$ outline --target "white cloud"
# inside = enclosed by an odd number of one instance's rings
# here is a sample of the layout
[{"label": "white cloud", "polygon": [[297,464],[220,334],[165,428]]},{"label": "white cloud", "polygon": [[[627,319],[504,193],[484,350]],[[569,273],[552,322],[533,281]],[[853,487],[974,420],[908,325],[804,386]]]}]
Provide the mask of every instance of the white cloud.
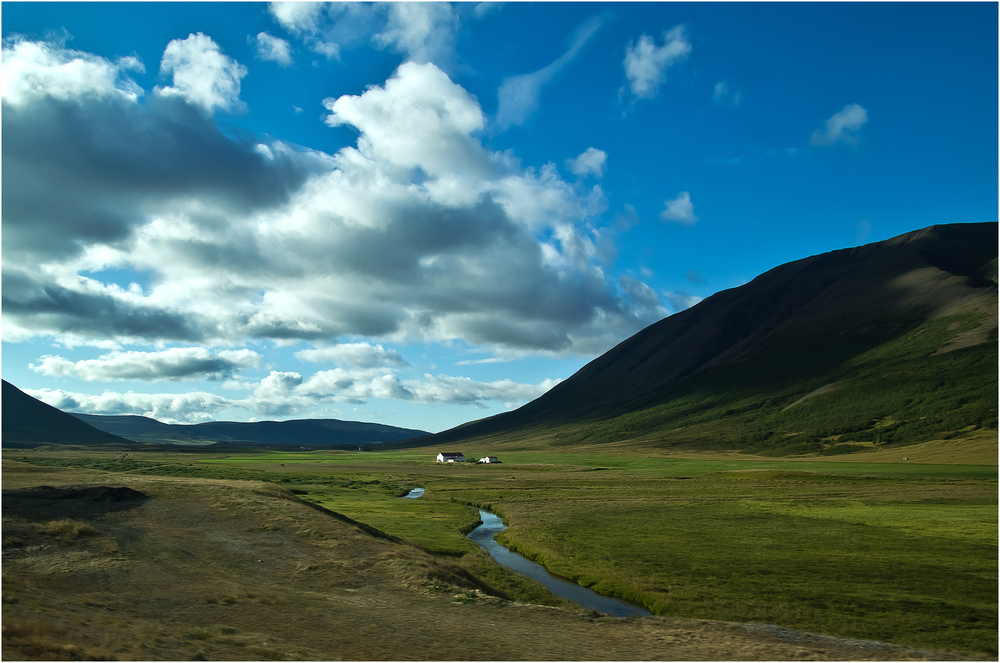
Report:
[{"label": "white cloud", "polygon": [[384,367],[392,365],[401,366],[406,363],[398,351],[384,349],[381,344],[376,345],[360,342],[300,351],[294,355],[300,360],[317,363],[324,362],[336,362],[359,368],[371,368]]},{"label": "white cloud", "polygon": [[373,46],[402,54],[406,60],[421,63],[433,62],[440,67],[448,70],[454,58],[454,43],[461,22],[449,3],[432,2],[354,3],[272,2],[269,6],[271,14],[283,28],[306,44],[309,49],[330,59],[339,59],[342,48],[355,46],[369,40]]},{"label": "white cloud", "polygon": [[858,133],[862,126],[868,122],[868,114],[866,109],[858,104],[853,103],[847,105],[841,110],[825,121],[825,128],[814,131],[811,137],[811,144],[818,145],[831,145],[839,142],[843,142],[855,146],[859,140]]},{"label": "white cloud", "polygon": [[374,36],[376,43],[390,48],[402,54],[410,61],[421,63],[433,62],[445,68],[449,65],[454,46],[455,34],[459,27],[459,17],[452,12],[451,4],[443,2],[394,2],[388,4],[388,18],[385,30]]},{"label": "white cloud", "polygon": [[156,90],[163,96],[179,96],[193,105],[199,106],[210,113],[216,108],[224,110],[240,110],[245,106],[239,98],[242,77],[247,76],[248,70],[233,59],[221,53],[218,45],[209,37],[200,32],[181,39],[172,40],[165,49],[160,68],[161,74],[172,74],[173,85]]},{"label": "white cloud", "polygon": [[741,97],[741,92],[736,90],[731,89],[728,83],[723,81],[716,84],[714,88],[713,99],[717,105],[735,108],[740,105]]},{"label": "white cloud", "polygon": [[182,394],[137,394],[133,392],[121,393],[106,391],[99,395],[86,394],[46,388],[38,390],[24,389],[25,393],[54,407],[69,412],[108,415],[130,415],[150,417],[165,423],[199,423],[213,420],[215,415],[231,408],[240,406],[239,402],[206,392],[189,392]]},{"label": "white cloud", "polygon": [[599,178],[603,176],[606,166],[607,154],[603,151],[590,146],[587,150],[574,159],[567,160],[567,165],[572,173],[580,177],[585,177],[589,175],[593,175]]},{"label": "white cloud", "polygon": [[323,4],[319,2],[271,2],[268,6],[269,11],[279,23],[288,31],[299,34],[304,33],[314,33],[318,31],[324,8]]},{"label": "white cloud", "polygon": [[691,45],[687,38],[684,26],[677,26],[664,32],[664,42],[662,46],[657,46],[653,38],[645,34],[641,35],[637,43],[629,42],[626,48],[626,54],[623,63],[632,94],[639,98],[654,98],[664,79],[667,68],[687,57],[691,50]]},{"label": "white cloud", "polygon": [[685,191],[679,194],[678,197],[672,200],[665,201],[665,208],[660,214],[660,219],[664,221],[671,221],[689,225],[693,224],[699,219],[694,213],[693,205],[691,201],[689,192]]},{"label": "white cloud", "polygon": [[363,95],[324,99],[323,104],[332,113],[325,120],[329,126],[352,125],[362,131],[357,147],[365,157],[405,168],[419,167],[431,176],[440,176],[470,169],[472,173],[481,174],[490,167],[490,161],[477,140],[470,135],[484,129],[484,117],[475,98],[455,83],[436,66],[404,63],[383,88],[371,87]]},{"label": "white cloud", "polygon": [[255,39],[257,50],[257,57],[262,60],[269,61],[274,61],[283,67],[287,67],[291,65],[293,61],[289,42],[271,35],[266,32],[259,32]]},{"label": "white cloud", "polygon": [[[113,103],[87,95],[67,101],[77,108],[75,125],[62,124],[44,94],[4,111],[4,335],[20,339],[52,334],[72,342],[165,343],[238,347],[255,338],[286,344],[304,339],[324,346],[347,336],[394,342],[465,342],[490,352],[562,355],[599,353],[665,314],[662,305],[630,299],[602,267],[613,255],[613,230],[598,225],[607,201],[600,187],[564,181],[554,164],[523,168],[515,155],[486,150],[479,137],[486,122],[477,100],[436,66],[405,63],[389,80],[358,95],[327,99],[328,123],[358,129],[357,145],[328,156],[265,138],[236,142],[222,134],[208,115],[184,112],[178,103],[136,104],[118,96]],[[143,274],[142,286],[115,282],[117,273]],[[78,161],[56,158],[67,145],[87,156]],[[115,134],[120,140],[96,145],[86,137]]]},{"label": "white cloud", "polygon": [[62,101],[85,98],[100,99],[110,98],[134,102],[143,90],[125,74],[130,71],[145,72],[143,64],[135,57],[121,58],[114,62],[92,54],[64,49],[53,44],[34,42],[15,37],[3,41],[2,96],[4,102],[15,107],[22,107],[41,97],[48,97]]},{"label": "white cloud", "polygon": [[575,59],[583,47],[602,25],[605,19],[602,15],[588,20],[575,31],[572,45],[564,54],[548,65],[532,73],[508,77],[503,80],[498,91],[498,107],[496,123],[502,130],[515,125],[522,125],[537,109],[540,102],[541,88],[552,80],[555,76]]},{"label": "white cloud", "polygon": [[247,349],[221,351],[213,354],[204,348],[196,347],[170,349],[156,352],[115,351],[98,358],[73,362],[57,355],[42,356],[37,364],[28,365],[33,371],[52,377],[71,377],[88,381],[125,380],[170,381],[204,379],[222,380],[247,367],[259,367],[262,357],[257,353]]},{"label": "white cloud", "polygon": [[392,371],[381,369],[348,369],[338,368],[319,372],[306,379],[296,372],[272,371],[257,384],[242,385],[252,391],[242,399],[227,398],[206,392],[143,394],[106,391],[99,396],[54,389],[24,390],[28,394],[64,411],[94,414],[148,416],[167,423],[195,423],[212,420],[213,416],[230,409],[244,409],[258,418],[325,416],[331,404],[340,403],[364,404],[370,399],[400,400],[423,404],[469,405],[484,408],[489,401],[512,407],[536,398],[558,384],[559,380],[546,380],[533,385],[506,380],[483,382],[463,377],[425,374],[419,378],[402,380]]}]

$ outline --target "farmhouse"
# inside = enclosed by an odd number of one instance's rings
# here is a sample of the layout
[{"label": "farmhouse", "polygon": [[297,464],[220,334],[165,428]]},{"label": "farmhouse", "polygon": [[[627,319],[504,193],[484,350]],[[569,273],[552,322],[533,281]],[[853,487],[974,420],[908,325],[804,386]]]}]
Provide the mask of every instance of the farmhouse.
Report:
[{"label": "farmhouse", "polygon": [[497,456],[487,456],[480,459],[477,463],[486,464],[492,464],[501,463]]},{"label": "farmhouse", "polygon": [[450,463],[455,462],[467,462],[467,460],[462,452],[442,452],[437,455],[436,462],[446,462]]}]

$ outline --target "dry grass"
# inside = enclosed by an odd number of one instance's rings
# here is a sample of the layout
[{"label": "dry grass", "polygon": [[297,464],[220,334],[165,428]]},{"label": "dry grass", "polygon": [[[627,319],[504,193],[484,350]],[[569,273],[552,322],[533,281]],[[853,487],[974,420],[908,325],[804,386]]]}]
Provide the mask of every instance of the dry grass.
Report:
[{"label": "dry grass", "polygon": [[97,535],[97,529],[89,523],[79,521],[67,518],[62,519],[54,520],[41,524],[33,525],[34,529],[43,535],[57,539],[65,543],[70,543],[82,537],[87,537]]},{"label": "dry grass", "polygon": [[585,611],[520,604],[494,596],[453,558],[436,557],[411,546],[377,538],[290,499],[290,492],[260,483],[133,476],[81,471],[22,472],[4,462],[4,490],[41,485],[126,485],[154,497],[135,508],[64,520],[50,518],[38,523],[9,512],[12,505],[5,499],[4,536],[22,538],[22,544],[3,548],[3,660],[18,660],[822,660],[948,659],[945,654],[757,629],[740,625],[654,617],[641,620],[601,617]]}]

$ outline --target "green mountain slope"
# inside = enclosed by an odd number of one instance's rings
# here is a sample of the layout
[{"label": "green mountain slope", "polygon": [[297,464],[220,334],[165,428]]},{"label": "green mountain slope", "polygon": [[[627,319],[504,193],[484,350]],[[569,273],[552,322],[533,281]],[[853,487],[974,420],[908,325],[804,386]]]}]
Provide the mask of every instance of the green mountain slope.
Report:
[{"label": "green mountain slope", "polygon": [[42,402],[24,393],[3,379],[2,386],[2,447],[26,448],[47,444],[99,445],[111,444],[122,445],[136,445],[131,440],[99,430],[76,418]]},{"label": "green mountain slope", "polygon": [[749,450],[766,453],[845,453],[876,444],[909,443],[997,426],[997,223],[935,226],[878,243],[815,256],[777,267],[741,287],[717,293],[692,308],[655,323],[598,358],[541,397],[512,412],[464,425],[420,442],[443,443],[480,438],[495,444],[567,445],[634,441],[658,446]]}]

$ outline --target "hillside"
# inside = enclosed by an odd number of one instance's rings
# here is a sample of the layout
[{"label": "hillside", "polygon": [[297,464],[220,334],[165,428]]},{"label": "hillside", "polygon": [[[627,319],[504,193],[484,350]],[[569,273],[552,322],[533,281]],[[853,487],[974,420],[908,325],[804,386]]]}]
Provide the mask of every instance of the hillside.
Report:
[{"label": "hillside", "polygon": [[44,403],[26,394],[5,380],[2,380],[2,443],[4,447],[32,447],[44,444],[98,445],[112,444],[135,445],[131,440],[97,429],[74,417]]},{"label": "hillside", "polygon": [[73,416],[98,429],[145,443],[168,444],[267,445],[323,446],[367,446],[427,435],[426,431],[407,429],[375,423],[344,421],[333,419],[317,419],[257,422],[211,422],[188,425],[163,423],[147,417],[74,414]]},{"label": "hillside", "polygon": [[846,453],[875,445],[909,443],[997,428],[997,223],[934,226],[880,242],[811,257],[774,268],[743,286],[717,293],[692,308],[655,323],[598,358],[541,397],[512,412],[470,423],[418,442],[432,444],[484,439],[495,445],[569,445],[633,441],[660,447],[747,450],[772,454],[805,453]]}]

